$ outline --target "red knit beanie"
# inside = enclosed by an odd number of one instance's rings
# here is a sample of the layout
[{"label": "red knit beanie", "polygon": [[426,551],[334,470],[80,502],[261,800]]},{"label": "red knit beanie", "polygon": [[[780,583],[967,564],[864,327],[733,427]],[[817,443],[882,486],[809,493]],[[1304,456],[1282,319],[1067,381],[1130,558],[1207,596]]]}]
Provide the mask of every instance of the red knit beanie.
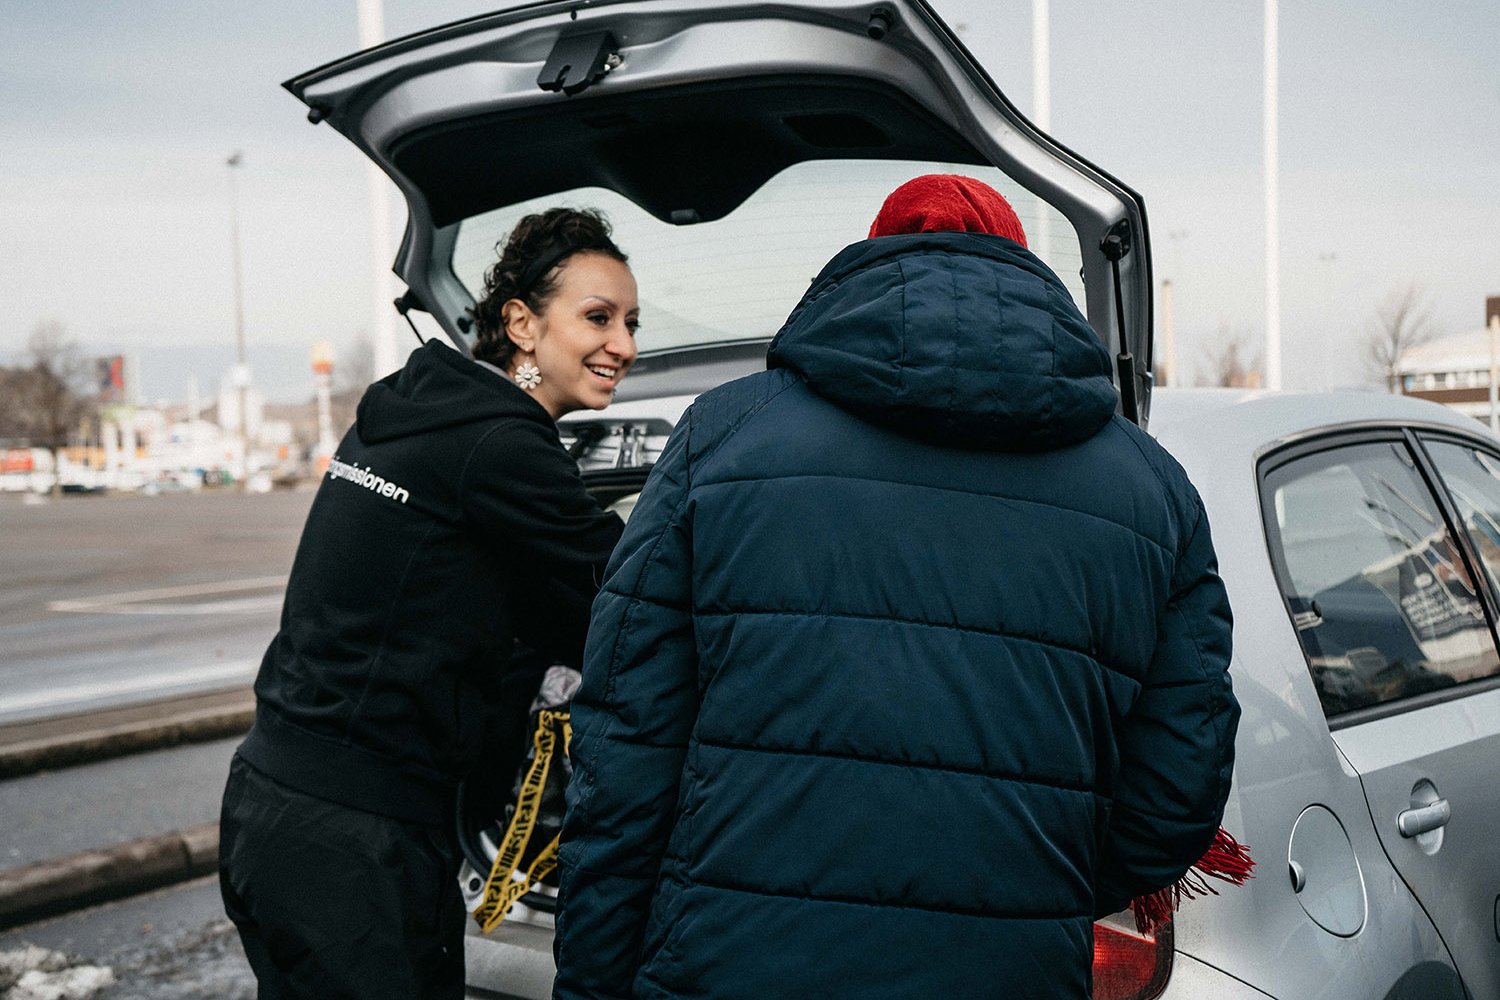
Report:
[{"label": "red knit beanie", "polygon": [[1023,228],[1012,207],[999,192],[979,180],[959,175],[929,174],[917,177],[901,185],[887,197],[869,232],[869,237],[926,232],[972,232],[1003,236],[1026,247],[1027,243]]}]

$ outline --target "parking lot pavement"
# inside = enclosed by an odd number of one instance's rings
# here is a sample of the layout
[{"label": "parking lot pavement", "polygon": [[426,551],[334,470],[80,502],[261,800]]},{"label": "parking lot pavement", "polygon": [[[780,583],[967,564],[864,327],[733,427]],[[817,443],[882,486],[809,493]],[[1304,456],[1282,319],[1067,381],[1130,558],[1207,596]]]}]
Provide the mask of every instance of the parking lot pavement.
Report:
[{"label": "parking lot pavement", "polygon": [[0,782],[0,918],[1,929],[214,872],[217,866],[219,800],[232,754],[240,736],[131,755],[55,771],[45,771]]},{"label": "parking lot pavement", "polygon": [[0,496],[0,536],[5,537],[5,578],[0,583],[0,927],[211,871],[216,857],[218,804],[231,752],[254,717],[248,684],[277,624],[281,592],[312,492],[276,493],[263,496],[204,492],[151,498],[135,496],[60,497],[34,504]]},{"label": "parking lot pavement", "polygon": [[278,625],[282,591],[312,493],[291,492],[254,496],[223,494],[59,498],[34,507],[0,496],[0,537],[4,538],[5,577],[0,582],[0,724],[158,699],[173,695],[247,686]]},{"label": "parking lot pavement", "polygon": [[109,847],[128,841],[212,823],[218,819],[219,802],[232,753],[239,741],[238,736],[205,743],[186,745],[2,781],[0,787],[0,871],[79,852]]},{"label": "parking lot pavement", "polygon": [[[72,1000],[253,1000],[255,983],[231,923],[224,916],[216,878],[208,877],[0,933],[0,997],[7,997],[6,968],[33,973],[34,989],[25,996]],[[90,988],[108,982],[102,994]]]}]

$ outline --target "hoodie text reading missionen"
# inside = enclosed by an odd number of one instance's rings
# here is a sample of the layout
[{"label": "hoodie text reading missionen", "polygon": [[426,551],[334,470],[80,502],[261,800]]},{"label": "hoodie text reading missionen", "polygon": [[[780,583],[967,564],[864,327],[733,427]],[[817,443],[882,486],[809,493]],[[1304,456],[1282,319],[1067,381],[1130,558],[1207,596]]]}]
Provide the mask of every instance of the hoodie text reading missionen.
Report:
[{"label": "hoodie text reading missionen", "polygon": [[357,464],[344,463],[335,455],[329,464],[328,474],[331,479],[346,479],[389,498],[395,499],[404,505],[409,498],[409,491],[373,473],[371,468],[360,469]]}]

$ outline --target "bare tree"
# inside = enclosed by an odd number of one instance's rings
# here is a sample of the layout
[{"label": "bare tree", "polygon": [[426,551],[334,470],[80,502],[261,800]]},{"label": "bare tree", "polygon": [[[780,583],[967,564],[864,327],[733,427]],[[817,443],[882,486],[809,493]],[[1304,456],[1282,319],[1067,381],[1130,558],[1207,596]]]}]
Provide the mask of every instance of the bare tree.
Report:
[{"label": "bare tree", "polygon": [[0,440],[18,444],[24,442],[29,444],[30,420],[26,407],[25,388],[28,373],[22,368],[0,367]]},{"label": "bare tree", "polygon": [[1227,323],[1222,323],[1215,343],[1205,348],[1205,365],[1198,370],[1198,384],[1225,387],[1260,387],[1263,383],[1260,354],[1250,347],[1250,335],[1244,331],[1231,332]]},{"label": "bare tree", "polygon": [[83,419],[92,415],[95,408],[90,393],[89,368],[63,324],[55,320],[44,320],[36,325],[27,341],[24,367],[13,369],[6,376],[9,401],[5,411],[9,435],[28,440],[32,446],[50,449],[53,456],[53,490],[57,490],[60,471],[60,454]]},{"label": "bare tree", "polygon": [[1392,292],[1380,303],[1367,327],[1365,346],[1365,361],[1372,377],[1384,379],[1391,393],[1398,392],[1401,367],[1407,352],[1434,339],[1436,335],[1425,290],[1419,284],[1413,283],[1402,289]]}]

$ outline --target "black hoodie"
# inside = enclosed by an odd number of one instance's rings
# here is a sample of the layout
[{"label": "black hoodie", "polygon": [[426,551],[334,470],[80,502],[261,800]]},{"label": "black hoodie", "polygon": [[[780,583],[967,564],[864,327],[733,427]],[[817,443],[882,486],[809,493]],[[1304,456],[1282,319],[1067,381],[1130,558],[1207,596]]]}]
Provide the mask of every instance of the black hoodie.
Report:
[{"label": "black hoodie", "polygon": [[476,762],[487,717],[516,637],[558,662],[579,662],[591,599],[623,525],[591,500],[546,411],[516,385],[435,341],[414,352],[402,370],[372,385],[358,406],[356,424],[341,442],[308,516],[287,589],[279,633],[267,650],[257,679],[257,722],[238,752],[256,767],[293,788],[339,803],[405,820],[441,823],[451,808],[456,783]]}]

